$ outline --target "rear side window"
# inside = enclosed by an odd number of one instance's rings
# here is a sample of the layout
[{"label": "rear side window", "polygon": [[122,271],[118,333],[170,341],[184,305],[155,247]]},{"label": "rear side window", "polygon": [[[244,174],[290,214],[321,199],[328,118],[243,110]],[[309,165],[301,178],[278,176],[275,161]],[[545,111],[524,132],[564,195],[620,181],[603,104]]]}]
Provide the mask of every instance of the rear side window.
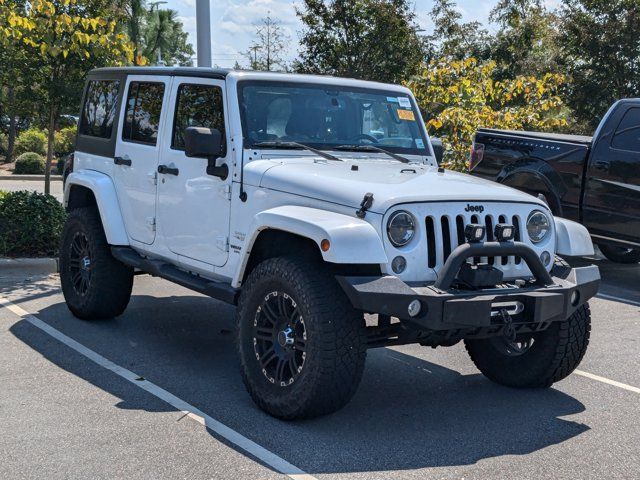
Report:
[{"label": "rear side window", "polygon": [[640,108],[631,108],[626,112],[617,129],[612,141],[612,147],[617,149],[636,152],[640,152]]},{"label": "rear side window", "polygon": [[184,132],[187,127],[203,127],[217,129],[222,133],[222,138],[224,138],[224,117],[222,91],[220,87],[207,85],[185,84],[181,84],[178,90],[177,100],[174,123],[174,128],[172,138],[172,148],[178,150],[184,150],[185,146],[184,137]]},{"label": "rear side window", "polygon": [[165,86],[163,83],[149,82],[131,82],[127,98],[127,106],[122,137],[126,141],[130,141],[152,145],[156,145]]},{"label": "rear side window", "polygon": [[111,80],[95,80],[88,83],[87,91],[84,104],[82,109],[79,134],[102,138],[111,138],[116,111],[119,87],[119,81]]}]

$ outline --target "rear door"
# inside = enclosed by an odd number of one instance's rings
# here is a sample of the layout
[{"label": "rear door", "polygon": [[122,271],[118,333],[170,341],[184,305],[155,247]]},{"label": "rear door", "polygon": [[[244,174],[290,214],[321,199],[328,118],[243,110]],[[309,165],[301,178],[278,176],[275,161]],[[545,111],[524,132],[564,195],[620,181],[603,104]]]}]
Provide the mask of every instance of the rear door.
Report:
[{"label": "rear door", "polygon": [[114,168],[118,198],[128,234],[133,240],[146,244],[152,244],[155,238],[156,222],[156,171],[159,158],[161,131],[167,109],[165,108],[169,94],[169,77],[153,77],[141,75],[127,77],[126,87],[115,151]]},{"label": "rear door", "polygon": [[621,109],[611,117],[609,131],[603,131],[591,157],[587,171],[583,207],[583,217],[584,223],[595,237],[612,238],[635,242],[640,242],[640,105],[634,104]]},{"label": "rear door", "polygon": [[[172,128],[163,138],[163,145],[160,163],[170,169],[168,173],[158,175],[158,220],[159,230],[171,251],[181,256],[183,262],[196,266],[201,262],[203,268],[225,265],[228,254],[228,241],[231,175],[225,180],[207,174],[208,160],[203,158],[188,158],[185,154],[184,132],[187,127],[200,127],[215,128],[221,131],[226,145],[229,143],[226,125],[228,125],[224,81],[215,79],[184,77],[174,77],[171,90],[169,120],[166,124]],[[219,164],[227,162],[228,153],[218,160]]]}]

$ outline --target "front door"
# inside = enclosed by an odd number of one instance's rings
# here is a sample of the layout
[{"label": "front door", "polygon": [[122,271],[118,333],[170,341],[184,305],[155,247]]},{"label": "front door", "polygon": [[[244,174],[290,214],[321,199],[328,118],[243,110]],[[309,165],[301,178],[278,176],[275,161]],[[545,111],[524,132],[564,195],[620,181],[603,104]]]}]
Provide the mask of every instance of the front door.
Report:
[{"label": "front door", "polygon": [[[163,147],[159,165],[166,167],[158,176],[158,227],[171,251],[181,256],[214,266],[223,266],[227,261],[231,175],[225,180],[207,174],[208,160],[203,158],[187,158],[184,149],[184,132],[187,127],[200,127],[215,128],[221,131],[227,145],[226,116],[224,82],[220,80],[183,77],[174,77],[170,98],[171,132],[163,137]],[[226,162],[226,158],[219,158],[218,163]]]},{"label": "front door", "polygon": [[155,174],[159,158],[160,140],[164,134],[162,130],[169,92],[169,78],[151,78],[147,76],[129,76],[126,84],[125,97],[122,108],[120,125],[116,145],[114,163],[114,174],[118,199],[128,234],[133,240],[146,244],[153,244],[155,237],[156,183]]},{"label": "front door", "polygon": [[633,242],[637,242],[640,237],[640,107],[631,107],[624,113],[613,134],[602,138],[601,142],[607,142],[606,144],[598,145],[592,155],[586,177],[585,192],[583,207],[583,222],[594,236]]}]

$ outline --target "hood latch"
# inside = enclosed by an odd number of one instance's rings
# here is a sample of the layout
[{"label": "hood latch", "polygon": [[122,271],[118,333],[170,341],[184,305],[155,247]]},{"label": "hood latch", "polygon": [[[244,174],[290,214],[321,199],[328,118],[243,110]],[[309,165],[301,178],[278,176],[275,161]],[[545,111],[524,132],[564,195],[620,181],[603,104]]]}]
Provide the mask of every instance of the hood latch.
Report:
[{"label": "hood latch", "polygon": [[360,209],[356,211],[356,214],[358,218],[364,219],[366,215],[367,210],[370,209],[373,203],[374,199],[373,193],[366,193],[360,205]]}]

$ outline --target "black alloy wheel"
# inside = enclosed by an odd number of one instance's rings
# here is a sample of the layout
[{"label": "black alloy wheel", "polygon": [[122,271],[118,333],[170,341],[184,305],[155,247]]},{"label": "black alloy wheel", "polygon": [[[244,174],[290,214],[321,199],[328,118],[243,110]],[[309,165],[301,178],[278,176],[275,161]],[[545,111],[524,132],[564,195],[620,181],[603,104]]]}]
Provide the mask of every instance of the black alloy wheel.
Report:
[{"label": "black alloy wheel", "polygon": [[254,351],[263,373],[269,382],[280,387],[286,387],[294,383],[302,372],[306,357],[305,349],[307,337],[304,321],[296,303],[291,296],[284,292],[274,291],[267,295],[256,311],[253,327],[253,337]]},{"label": "black alloy wheel", "polygon": [[81,296],[85,296],[89,290],[91,279],[91,254],[89,246],[89,241],[83,232],[76,232],[71,243],[71,250],[69,254],[69,268],[73,287],[76,293]]}]

